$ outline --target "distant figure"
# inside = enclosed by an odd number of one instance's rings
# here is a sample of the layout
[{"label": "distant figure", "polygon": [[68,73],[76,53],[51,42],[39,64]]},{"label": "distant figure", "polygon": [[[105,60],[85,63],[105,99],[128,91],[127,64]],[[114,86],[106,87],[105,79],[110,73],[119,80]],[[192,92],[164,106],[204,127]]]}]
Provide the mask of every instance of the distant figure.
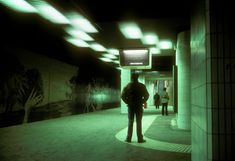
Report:
[{"label": "distant figure", "polygon": [[156,92],[154,96],[154,104],[157,110],[158,108],[159,110],[160,100],[160,95]]},{"label": "distant figure", "polygon": [[128,127],[127,136],[125,141],[130,143],[131,141],[133,130],[134,116],[136,116],[137,133],[138,143],[142,143],[147,141],[143,139],[142,128],[142,122],[143,108],[143,104],[148,100],[149,96],[149,94],[147,90],[145,85],[139,82],[138,81],[138,74],[133,73],[131,77],[131,82],[127,84],[127,85],[123,90],[121,96],[122,100],[128,105]]},{"label": "distant figure", "polygon": [[163,114],[168,115],[168,108],[167,110],[168,106],[169,96],[167,92],[166,93],[166,88],[164,88],[161,96],[162,110],[162,115],[165,115]]}]

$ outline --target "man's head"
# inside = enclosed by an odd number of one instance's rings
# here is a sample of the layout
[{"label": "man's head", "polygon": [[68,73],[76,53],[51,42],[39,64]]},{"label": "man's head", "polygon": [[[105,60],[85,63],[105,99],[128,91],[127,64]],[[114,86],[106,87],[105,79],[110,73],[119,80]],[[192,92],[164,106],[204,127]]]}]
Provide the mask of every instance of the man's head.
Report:
[{"label": "man's head", "polygon": [[134,82],[138,82],[138,77],[140,76],[136,73],[133,73],[131,76],[131,80]]}]

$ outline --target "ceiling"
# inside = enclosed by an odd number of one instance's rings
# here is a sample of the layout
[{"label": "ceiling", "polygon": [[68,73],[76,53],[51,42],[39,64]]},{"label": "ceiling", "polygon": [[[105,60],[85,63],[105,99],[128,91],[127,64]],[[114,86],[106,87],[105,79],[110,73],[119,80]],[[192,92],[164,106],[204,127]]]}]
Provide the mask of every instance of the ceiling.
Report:
[{"label": "ceiling", "polygon": [[[118,27],[119,22],[130,20],[135,21],[140,27],[142,31],[151,32],[156,32],[160,39],[170,39],[175,45],[176,41],[177,33],[184,30],[189,29],[190,5],[190,1],[186,0],[180,0],[176,1],[168,0],[161,1],[147,0],[144,1],[128,0],[109,1],[105,0],[59,0],[56,1],[48,0],[49,3],[62,11],[76,10],[92,22],[99,32],[91,35],[95,40],[107,48],[117,48],[150,47],[142,44],[141,40],[129,40],[124,37],[119,30]],[[57,59],[75,65],[81,63],[85,63],[84,61],[86,58],[95,62],[99,54],[89,48],[80,48],[68,43],[64,39],[64,28],[65,26],[52,23],[35,14],[28,14],[16,12],[5,7],[0,4],[0,18],[2,26],[1,35],[3,35],[1,45],[10,47],[21,48]],[[153,66],[158,70],[169,70],[174,63],[173,59],[175,50],[170,50],[162,51],[161,54],[153,57]],[[164,56],[166,58],[160,58]],[[118,65],[110,64],[114,66]]]}]

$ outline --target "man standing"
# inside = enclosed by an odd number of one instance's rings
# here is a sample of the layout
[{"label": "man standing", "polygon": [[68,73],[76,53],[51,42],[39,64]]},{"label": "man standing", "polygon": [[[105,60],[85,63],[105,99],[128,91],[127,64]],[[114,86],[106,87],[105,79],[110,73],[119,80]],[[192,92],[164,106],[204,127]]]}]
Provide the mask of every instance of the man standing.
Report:
[{"label": "man standing", "polygon": [[143,104],[148,100],[149,96],[149,94],[147,90],[145,85],[139,82],[138,81],[138,74],[134,73],[131,76],[131,82],[127,84],[127,85],[123,90],[121,96],[122,100],[128,105],[128,127],[127,136],[125,141],[127,142],[131,142],[131,141],[133,130],[134,117],[136,116],[137,133],[138,143],[142,143],[147,141],[143,139],[142,128],[142,122],[143,108]]},{"label": "man standing", "polygon": [[159,109],[160,100],[160,96],[157,91],[154,96],[154,104],[157,110],[158,109]]},{"label": "man standing", "polygon": [[169,96],[167,92],[166,93],[166,89],[164,86],[163,92],[161,96],[162,108],[162,115],[165,115],[163,114],[168,115],[168,108],[167,110],[168,106]]}]

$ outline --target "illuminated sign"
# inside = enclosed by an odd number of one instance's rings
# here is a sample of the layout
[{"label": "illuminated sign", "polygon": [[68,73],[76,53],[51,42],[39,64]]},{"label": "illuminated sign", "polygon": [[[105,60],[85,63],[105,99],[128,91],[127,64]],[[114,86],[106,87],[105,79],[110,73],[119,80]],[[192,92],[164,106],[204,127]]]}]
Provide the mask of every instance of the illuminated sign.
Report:
[{"label": "illuminated sign", "polygon": [[151,64],[152,66],[151,59],[151,54],[148,49],[124,49],[119,51],[120,57],[120,65],[122,68],[131,69],[151,69]]}]

